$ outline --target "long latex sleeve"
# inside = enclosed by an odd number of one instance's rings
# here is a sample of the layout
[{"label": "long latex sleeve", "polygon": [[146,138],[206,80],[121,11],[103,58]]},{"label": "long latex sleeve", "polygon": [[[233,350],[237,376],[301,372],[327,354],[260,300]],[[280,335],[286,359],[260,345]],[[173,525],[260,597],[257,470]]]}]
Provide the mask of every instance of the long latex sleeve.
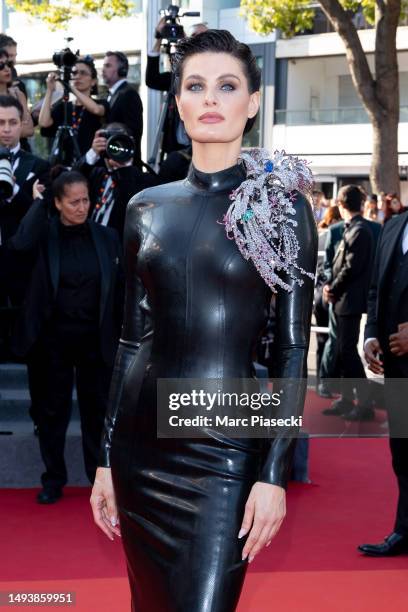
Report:
[{"label": "long latex sleeve", "polygon": [[[306,276],[302,275],[304,283],[300,286],[292,280],[285,279],[294,289],[290,292],[279,290],[276,303],[276,326],[278,359],[277,378],[284,379],[283,392],[276,418],[289,418],[293,415],[302,416],[305,398],[307,373],[307,357],[309,344],[314,285],[313,280]],[[296,439],[290,430],[279,434],[271,440],[259,480],[286,488],[289,477]],[[318,242],[317,231],[310,204],[299,194],[295,203],[297,226],[295,230],[299,244],[299,263],[306,271],[314,273],[316,268]]]},{"label": "long latex sleeve", "polygon": [[137,204],[140,193],[129,202],[126,218],[124,238],[126,281],[124,315],[121,336],[116,356],[110,388],[107,413],[106,413],[98,466],[103,467],[110,467],[110,453],[113,433],[122,393],[124,378],[127,371],[134,359],[143,334],[145,322],[143,312],[138,306],[146,293],[137,272],[137,256],[140,246],[140,235],[138,231],[138,223]]}]

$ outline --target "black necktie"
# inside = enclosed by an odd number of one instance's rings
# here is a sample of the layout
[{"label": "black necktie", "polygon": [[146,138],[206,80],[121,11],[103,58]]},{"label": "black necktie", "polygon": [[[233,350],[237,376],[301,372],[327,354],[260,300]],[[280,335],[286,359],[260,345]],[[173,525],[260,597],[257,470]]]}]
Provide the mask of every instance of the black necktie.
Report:
[{"label": "black necktie", "polygon": [[20,156],[20,150],[16,152],[15,153],[11,152],[11,163],[13,167],[16,161]]}]

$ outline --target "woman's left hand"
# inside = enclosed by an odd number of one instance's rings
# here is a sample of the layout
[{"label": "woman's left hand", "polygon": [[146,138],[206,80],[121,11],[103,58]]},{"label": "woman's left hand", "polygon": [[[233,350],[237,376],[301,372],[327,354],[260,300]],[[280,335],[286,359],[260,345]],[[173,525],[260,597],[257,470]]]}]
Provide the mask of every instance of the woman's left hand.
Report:
[{"label": "woman's left hand", "polygon": [[245,507],[245,512],[241,528],[238,537],[241,538],[249,532],[247,540],[243,549],[242,558],[243,560],[247,558],[250,563],[256,554],[266,545],[267,547],[273,538],[279,530],[284,518],[286,514],[286,492],[282,487],[268,483],[256,482],[252,488]]}]

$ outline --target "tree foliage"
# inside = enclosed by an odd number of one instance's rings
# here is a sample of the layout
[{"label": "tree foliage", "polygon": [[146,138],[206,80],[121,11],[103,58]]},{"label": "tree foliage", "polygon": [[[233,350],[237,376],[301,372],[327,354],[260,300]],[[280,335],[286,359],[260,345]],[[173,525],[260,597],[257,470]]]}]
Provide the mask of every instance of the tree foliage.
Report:
[{"label": "tree foliage", "polygon": [[129,15],[134,3],[132,0],[60,0],[58,3],[53,0],[6,0],[7,4],[16,11],[24,13],[34,18],[39,18],[44,22],[53,30],[65,27],[70,20],[75,17],[85,17],[91,14],[96,14],[105,19],[109,20],[116,16],[125,17]]},{"label": "tree foliage", "polygon": [[[308,0],[241,0],[241,15],[245,17],[248,21],[250,28],[259,34],[266,35],[277,29],[279,29],[284,37],[291,37],[301,32],[312,28],[316,4]],[[368,23],[374,24],[375,16],[375,0],[339,0],[342,7],[352,13],[356,13],[361,9]]]},{"label": "tree foliage", "polygon": [[[311,27],[313,23],[313,13],[319,6],[344,44],[346,58],[354,86],[371,121],[373,133],[373,153],[371,158],[370,179],[374,192],[399,192],[398,143],[399,99],[399,78],[396,39],[398,25],[407,15],[408,0],[319,0],[314,4],[309,0],[241,0],[241,13],[249,22],[250,28],[261,34],[268,34],[278,28],[284,37],[290,37]],[[375,47],[373,57],[375,70],[371,70],[358,31],[358,27],[352,17],[358,13],[362,14],[367,22],[374,26]]]}]

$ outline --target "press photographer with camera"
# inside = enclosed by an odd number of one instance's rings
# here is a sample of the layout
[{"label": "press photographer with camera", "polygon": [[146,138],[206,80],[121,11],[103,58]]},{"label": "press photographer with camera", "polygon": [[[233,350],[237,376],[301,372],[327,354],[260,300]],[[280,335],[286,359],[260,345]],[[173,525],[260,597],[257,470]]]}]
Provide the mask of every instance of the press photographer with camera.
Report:
[{"label": "press photographer with camera", "polygon": [[[46,137],[54,137],[57,133],[58,128],[65,124],[65,104],[66,106],[66,121],[74,137],[64,139],[65,156],[64,163],[69,165],[79,156],[75,149],[74,139],[77,144],[79,154],[83,155],[90,148],[95,132],[101,127],[103,118],[107,111],[107,104],[100,100],[96,101],[91,97],[97,93],[97,72],[93,60],[89,57],[76,57],[73,53],[74,59],[68,56],[69,48],[60,53],[65,53],[69,62],[74,61],[72,66],[62,64],[65,58],[57,59],[63,71],[63,76],[56,72],[50,73],[47,78],[47,90],[39,116],[39,124],[41,128],[41,134]],[[62,81],[64,85],[75,97],[74,101],[62,99],[52,106],[52,97],[58,81]]]},{"label": "press photographer with camera", "polygon": [[[185,31],[180,22],[180,18],[186,16],[199,16],[200,12],[185,12],[181,15],[178,6],[170,4],[167,8],[160,11],[161,17],[155,29],[155,42],[153,48],[147,55],[147,62],[145,80],[147,87],[168,93],[164,102],[162,112],[164,116],[159,119],[159,128],[152,156],[148,162],[153,164],[153,157],[157,158],[160,139],[160,152],[159,159],[161,164],[165,154],[178,150],[190,145],[190,141],[181,123],[176,104],[172,84],[172,74],[170,70],[160,72],[160,57],[163,53],[169,59],[174,47],[178,40],[186,37]],[[200,23],[193,26],[191,35],[192,37],[208,29],[205,23]]]},{"label": "press photographer with camera", "polygon": [[[144,189],[159,183],[158,177],[142,171],[139,165],[134,165],[135,146],[133,138],[128,127],[120,123],[111,123],[104,129],[96,132],[91,149],[75,163],[74,168],[82,172],[89,181],[91,208],[90,216],[94,222],[116,229],[122,239],[127,204],[132,196]],[[104,160],[104,167],[96,164],[100,161],[101,156]]]},{"label": "press photographer with camera", "polygon": [[102,72],[102,76],[105,83],[109,89],[109,94],[106,101],[109,109],[107,118],[109,123],[118,122],[124,124],[128,129],[130,134],[134,140],[134,159],[137,161],[141,160],[141,142],[143,131],[143,108],[141,99],[136,89],[128,83],[127,78],[129,67],[129,63],[125,54],[119,51],[108,51],[105,55]]},{"label": "press photographer with camera", "polygon": [[36,179],[40,179],[43,184],[48,185],[50,165],[46,161],[21,149],[20,142],[23,126],[24,109],[18,100],[14,97],[0,95],[0,102],[0,314],[0,341],[6,354],[12,325],[13,315],[22,303],[31,269],[31,262],[30,258],[22,254],[11,253],[7,247],[7,242],[18,230],[21,220],[32,205],[32,185]]}]

